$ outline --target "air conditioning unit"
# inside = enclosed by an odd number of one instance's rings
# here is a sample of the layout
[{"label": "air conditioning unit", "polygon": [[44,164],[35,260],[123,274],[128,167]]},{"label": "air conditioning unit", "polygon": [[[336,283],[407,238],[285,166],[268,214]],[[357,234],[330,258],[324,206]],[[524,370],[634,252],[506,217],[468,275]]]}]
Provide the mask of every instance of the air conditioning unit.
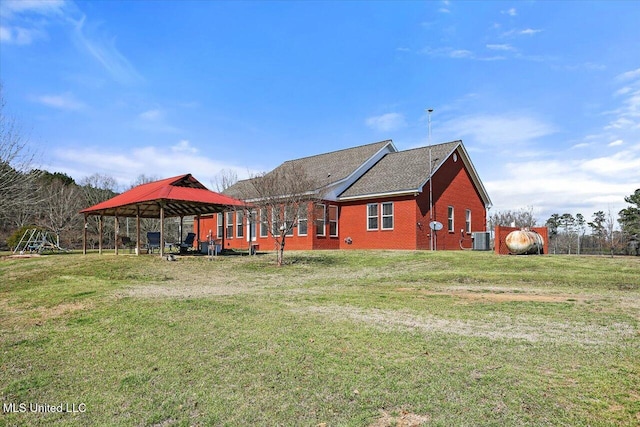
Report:
[{"label": "air conditioning unit", "polygon": [[490,243],[490,232],[473,232],[472,235],[473,242],[472,246],[472,250],[481,251],[487,251],[491,250]]}]

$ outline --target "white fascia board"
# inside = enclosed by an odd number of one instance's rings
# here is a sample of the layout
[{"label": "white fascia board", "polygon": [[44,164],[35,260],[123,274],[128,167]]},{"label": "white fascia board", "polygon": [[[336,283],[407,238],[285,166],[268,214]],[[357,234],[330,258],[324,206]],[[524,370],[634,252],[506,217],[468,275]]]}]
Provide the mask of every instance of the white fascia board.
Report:
[{"label": "white fascia board", "polygon": [[418,189],[408,190],[404,190],[393,192],[377,193],[373,193],[355,196],[346,197],[342,197],[337,200],[341,202],[358,200],[380,198],[385,198],[402,196],[407,195],[417,195],[423,191],[419,188]]},{"label": "white fascia board", "polygon": [[398,151],[392,141],[390,141],[376,153],[361,165],[352,173],[347,177],[342,180],[333,183],[327,187],[329,189],[326,195],[325,199],[335,201],[339,200],[339,195],[343,192],[387,154],[396,152]]}]

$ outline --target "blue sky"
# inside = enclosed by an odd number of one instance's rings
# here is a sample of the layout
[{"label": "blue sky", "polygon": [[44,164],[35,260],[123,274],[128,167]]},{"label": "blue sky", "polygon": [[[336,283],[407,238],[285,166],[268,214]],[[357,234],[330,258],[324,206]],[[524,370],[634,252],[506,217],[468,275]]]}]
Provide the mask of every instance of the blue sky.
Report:
[{"label": "blue sky", "polygon": [[433,143],[462,139],[493,201],[492,212],[531,207],[543,223],[552,212],[582,212],[588,219],[597,210],[617,212],[640,184],[640,5],[633,1],[569,2],[537,1],[467,2],[445,1],[326,1],[234,2],[212,1],[0,1],[0,74],[7,111],[20,122],[43,168],[66,173],[79,180],[94,173],[107,174],[126,187],[141,174],[162,178],[190,172],[209,187],[220,169],[235,170],[240,178],[275,167],[285,160],[391,139],[400,150],[428,144],[427,108],[432,108],[432,139]]}]

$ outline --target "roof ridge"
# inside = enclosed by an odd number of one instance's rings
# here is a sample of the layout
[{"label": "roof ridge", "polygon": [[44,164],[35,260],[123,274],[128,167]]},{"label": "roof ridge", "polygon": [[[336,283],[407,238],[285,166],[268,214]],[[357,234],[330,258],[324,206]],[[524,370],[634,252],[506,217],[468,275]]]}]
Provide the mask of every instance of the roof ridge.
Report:
[{"label": "roof ridge", "polygon": [[423,146],[410,148],[405,150],[401,150],[394,153],[387,153],[390,154],[397,154],[409,152],[409,151],[420,150],[426,149],[430,147],[434,148],[435,147],[439,147],[451,144],[457,143],[461,143],[463,141],[459,140],[456,140],[452,141],[441,143]]},{"label": "roof ridge", "polygon": [[335,154],[341,152],[352,150],[373,145],[385,143],[393,143],[392,139],[383,140],[371,143],[358,145],[358,146],[340,149],[328,152],[320,153],[308,156],[287,160],[281,164],[283,164],[298,161],[331,154]]}]

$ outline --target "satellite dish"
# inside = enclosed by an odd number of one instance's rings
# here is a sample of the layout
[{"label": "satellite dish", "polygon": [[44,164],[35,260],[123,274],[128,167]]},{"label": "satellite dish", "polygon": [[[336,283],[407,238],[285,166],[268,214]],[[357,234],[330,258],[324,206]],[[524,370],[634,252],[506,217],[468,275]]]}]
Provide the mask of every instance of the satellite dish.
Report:
[{"label": "satellite dish", "polygon": [[429,224],[430,228],[435,231],[438,231],[442,229],[443,228],[443,224],[441,222],[437,221],[431,221]]}]

